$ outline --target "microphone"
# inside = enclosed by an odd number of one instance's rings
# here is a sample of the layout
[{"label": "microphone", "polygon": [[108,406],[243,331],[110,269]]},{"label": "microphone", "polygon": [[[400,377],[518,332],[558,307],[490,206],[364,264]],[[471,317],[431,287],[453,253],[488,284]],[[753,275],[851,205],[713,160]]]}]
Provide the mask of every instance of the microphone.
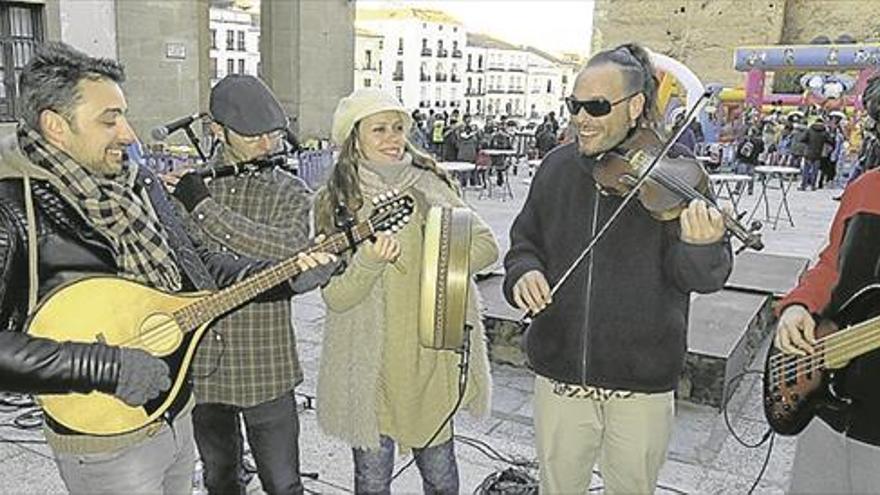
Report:
[{"label": "microphone", "polygon": [[151,130],[151,135],[155,140],[159,141],[163,140],[173,133],[180,129],[188,126],[194,121],[199,119],[205,115],[205,113],[202,112],[183,117],[163,125],[157,126]]}]

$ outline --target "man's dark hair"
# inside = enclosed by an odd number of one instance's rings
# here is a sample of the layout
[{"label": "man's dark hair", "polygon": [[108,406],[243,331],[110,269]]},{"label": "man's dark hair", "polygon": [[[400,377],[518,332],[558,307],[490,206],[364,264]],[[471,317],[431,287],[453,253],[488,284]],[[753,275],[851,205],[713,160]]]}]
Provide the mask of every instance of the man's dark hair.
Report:
[{"label": "man's dark hair", "polygon": [[73,111],[80,98],[80,93],[77,86],[82,79],[94,81],[108,79],[118,84],[122,83],[125,78],[123,66],[118,62],[110,59],[91,57],[63,43],[57,42],[49,42],[40,46],[32,58],[22,71],[19,84],[21,97],[21,117],[24,122],[35,130],[39,130],[39,117],[42,111],[49,109],[62,114],[72,122]]},{"label": "man's dark hair", "polygon": [[876,74],[868,80],[862,95],[862,102],[869,116],[876,121],[880,121],[880,74]]},{"label": "man's dark hair", "polygon": [[595,67],[606,64],[613,64],[619,68],[624,78],[624,90],[626,95],[637,93],[643,93],[645,100],[644,110],[637,120],[639,125],[654,128],[658,126],[660,119],[656,104],[658,82],[656,78],[654,68],[648,52],[638,44],[631,43],[621,45],[615,48],[597,53],[587,63],[585,68]]}]

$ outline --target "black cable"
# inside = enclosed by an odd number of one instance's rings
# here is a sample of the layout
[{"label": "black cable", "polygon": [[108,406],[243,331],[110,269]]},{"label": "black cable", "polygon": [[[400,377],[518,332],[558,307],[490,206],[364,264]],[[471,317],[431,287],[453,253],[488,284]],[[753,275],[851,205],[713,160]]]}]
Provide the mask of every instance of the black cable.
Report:
[{"label": "black cable", "polygon": [[522,458],[509,457],[499,452],[486,442],[470,437],[462,435],[454,435],[455,440],[476,450],[492,460],[499,461],[518,468],[537,469],[538,465],[538,461]]},{"label": "black cable", "polygon": [[54,458],[27,446],[29,444],[35,444],[39,445],[46,444],[45,440],[21,439],[13,439],[2,437],[0,437],[0,443],[5,443],[14,444],[27,451],[41,457],[49,460],[54,461]]},{"label": "black cable", "polygon": [[766,455],[761,468],[755,480],[747,493],[750,495],[753,493],[756,488],[768,465],[769,461],[774,445],[774,441],[776,437],[775,433],[770,435],[769,443]]},{"label": "black cable", "polygon": [[[215,339],[220,342],[221,346],[214,363],[210,370],[203,374],[197,374],[194,372],[191,373],[191,378],[196,379],[206,379],[210,377],[219,369],[220,363],[225,353],[226,347],[226,343],[221,334],[212,327],[208,331],[220,339]],[[207,338],[203,334],[202,339]]]},{"label": "black cable", "polygon": [[737,442],[743,446],[750,449],[757,448],[766,443],[773,433],[772,428],[768,428],[761,438],[757,443],[751,444],[740,438],[733,428],[730,422],[728,412],[728,405],[736,388],[736,384],[740,382],[746,375],[754,374],[763,375],[763,371],[759,370],[746,370],[735,376],[727,383],[729,390],[722,404],[722,410],[725,423],[728,430]]},{"label": "black cable", "polygon": [[728,412],[728,405],[731,398],[738,383],[746,376],[752,374],[763,376],[763,370],[746,370],[741,373],[733,377],[728,383],[730,390],[724,399],[722,406],[723,415],[726,427],[735,440],[744,447],[751,449],[757,448],[769,441],[766,455],[758,474],[747,494],[751,494],[757,486],[766,470],[773,448],[775,437],[775,432],[769,427],[757,443],[751,444],[740,438],[733,428],[730,422]]},{"label": "black cable", "polygon": [[[418,451],[422,451],[427,448],[450,422],[458,410],[464,398],[467,386],[467,380],[469,365],[470,339],[470,326],[466,324],[464,334],[463,345],[460,351],[461,355],[461,360],[459,365],[460,373],[459,378],[458,397],[455,404],[450,412],[437,429]],[[419,453],[413,450],[413,455],[411,459],[392,476],[389,485],[397,478],[417,460]]]}]

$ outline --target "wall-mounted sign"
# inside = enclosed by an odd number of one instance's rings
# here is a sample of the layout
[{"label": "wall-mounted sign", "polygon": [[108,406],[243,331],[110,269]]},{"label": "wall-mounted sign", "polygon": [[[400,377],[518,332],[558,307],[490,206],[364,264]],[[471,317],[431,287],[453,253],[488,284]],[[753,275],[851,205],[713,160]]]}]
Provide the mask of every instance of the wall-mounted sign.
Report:
[{"label": "wall-mounted sign", "polygon": [[170,42],[172,43],[166,43],[166,58],[173,59],[186,59],[186,45],[183,43]]}]

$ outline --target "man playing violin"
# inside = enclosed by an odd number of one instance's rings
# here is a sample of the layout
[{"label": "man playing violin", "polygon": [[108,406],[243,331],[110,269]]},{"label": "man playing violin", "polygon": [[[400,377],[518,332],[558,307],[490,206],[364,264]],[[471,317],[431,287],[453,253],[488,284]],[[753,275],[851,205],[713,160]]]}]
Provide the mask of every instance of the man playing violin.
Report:
[{"label": "man playing violin", "polygon": [[576,79],[572,95],[566,101],[578,134],[575,142],[556,148],[543,159],[523,208],[511,228],[511,247],[505,259],[504,293],[509,302],[535,315],[526,335],[526,352],[535,371],[535,424],[542,493],[583,493],[590,482],[593,464],[598,460],[607,493],[653,493],[665,457],[673,422],[675,388],[684,363],[690,293],[719,291],[730,272],[732,256],[721,213],[698,199],[689,204],[675,221],[659,221],[638,202],[631,202],[551,301],[551,285],[557,282],[623,199],[598,192],[593,172],[602,165],[603,154],[621,145],[636,129],[656,127],[656,78],[646,50],[637,45],[624,45],[593,56]]},{"label": "man playing violin", "polygon": [[[774,345],[784,353],[802,355],[814,352],[817,343],[815,315],[837,307],[841,299],[865,283],[877,283],[877,237],[872,235],[859,235],[858,229],[877,224],[880,218],[880,169],[873,169],[864,173],[846,187],[830,229],[828,243],[820,253],[817,262],[801,277],[798,286],[781,299],[778,308],[780,314]],[[878,353],[874,351],[854,359],[840,375],[844,377],[843,390],[837,390],[851,399],[851,406],[845,410],[819,409],[819,418],[811,421],[798,438],[790,485],[791,493],[863,493],[876,492],[880,483],[880,428],[877,421],[880,405],[876,388],[878,375]],[[880,119],[880,74],[868,80],[861,99],[869,116],[875,120]],[[869,256],[857,256],[859,252]]]},{"label": "man playing violin", "polygon": [[[297,355],[289,300],[253,302],[217,321],[197,350],[193,367],[194,390],[197,404],[193,412],[195,439],[204,464],[205,485],[210,493],[243,492],[243,442],[240,423],[243,419],[263,490],[271,494],[302,493],[298,444],[299,428],[294,388],[303,378]],[[276,260],[286,259],[309,244],[311,193],[301,180],[280,167],[257,167],[238,174],[219,177],[206,184],[199,174],[186,174],[177,182],[173,193],[187,210],[186,229],[211,247],[243,256]],[[280,151],[289,120],[275,96],[261,80],[251,75],[227,75],[212,90],[210,97],[211,128],[220,145],[208,166],[218,167],[264,159]],[[298,294],[326,283],[337,265],[333,264],[314,269],[303,280]]]}]

